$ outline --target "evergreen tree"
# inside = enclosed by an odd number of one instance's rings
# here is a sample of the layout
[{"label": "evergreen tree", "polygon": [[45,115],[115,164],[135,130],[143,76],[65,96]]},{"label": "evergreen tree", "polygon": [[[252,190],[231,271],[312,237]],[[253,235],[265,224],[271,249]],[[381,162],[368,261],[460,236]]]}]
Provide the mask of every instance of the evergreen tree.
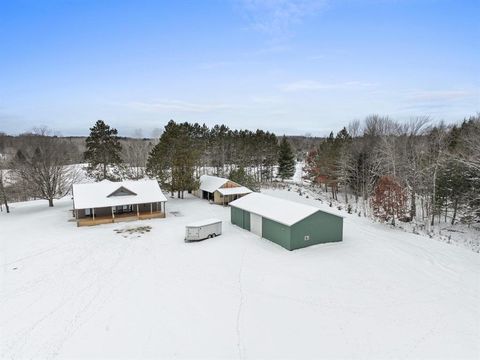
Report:
[{"label": "evergreen tree", "polygon": [[295,157],[292,150],[291,146],[288,142],[285,136],[283,136],[279,146],[278,159],[278,175],[282,180],[282,181],[293,176],[295,172]]},{"label": "evergreen tree", "polygon": [[445,221],[447,220],[448,210],[451,207],[451,224],[454,225],[457,218],[458,209],[459,210],[465,206],[468,210],[468,206],[471,200],[475,199],[474,191],[476,187],[475,180],[478,179],[478,171],[476,175],[473,170],[468,168],[465,164],[452,160],[445,162],[439,172],[436,182],[437,190],[435,196],[435,210],[439,217],[444,209],[445,211]]},{"label": "evergreen tree", "polygon": [[87,170],[88,174],[98,180],[101,180],[116,177],[108,173],[108,166],[120,166],[122,162],[121,154],[122,148],[117,135],[118,131],[108,125],[102,120],[98,120],[94,126],[90,130],[90,134],[86,141],[87,150],[84,154],[85,159],[88,163],[88,166]]},{"label": "evergreen tree", "polygon": [[338,177],[339,173],[337,169],[338,168],[339,148],[341,145],[341,133],[335,138],[332,131],[329,136],[314,149],[310,151],[306,159],[306,165],[305,169],[307,178],[315,184],[319,185],[324,184],[326,192],[329,186],[331,190],[333,199],[337,199]]},{"label": "evergreen tree", "polygon": [[229,175],[228,178],[232,181],[247,187],[251,189],[251,190],[258,191],[260,188],[259,184],[255,179],[255,177],[250,175],[246,173],[244,167],[240,167],[236,169],[231,170]]},{"label": "evergreen tree", "polygon": [[350,148],[352,139],[345,127],[338,133],[335,139],[335,172],[334,174],[339,185],[343,186],[344,193],[345,199],[345,203],[348,203],[348,196],[350,172],[353,167],[353,159]]},{"label": "evergreen tree", "polygon": [[191,191],[198,188],[198,182],[194,177],[194,172],[200,161],[200,154],[196,146],[199,140],[195,138],[198,131],[199,126],[192,125],[187,123],[177,124],[172,120],[166,125],[158,144],[152,149],[147,162],[147,173],[157,179],[163,187],[169,191],[172,195],[177,192],[179,198],[183,198],[184,191]]}]

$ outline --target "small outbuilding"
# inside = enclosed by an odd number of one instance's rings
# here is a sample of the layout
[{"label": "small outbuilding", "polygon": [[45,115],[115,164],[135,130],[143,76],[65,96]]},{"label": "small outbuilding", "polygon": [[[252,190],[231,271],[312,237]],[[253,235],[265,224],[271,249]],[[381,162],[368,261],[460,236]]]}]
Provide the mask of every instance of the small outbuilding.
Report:
[{"label": "small outbuilding", "polygon": [[312,206],[257,193],[252,193],[230,203],[231,211],[231,223],[252,232],[277,244],[288,250],[293,250],[317,244],[342,241],[343,235],[343,217],[324,211]]},{"label": "small outbuilding", "polygon": [[209,175],[202,175],[199,180],[200,180],[199,189],[193,193],[196,196],[207,200],[212,201],[216,204],[227,205],[232,201],[252,192],[250,189],[228,179]]},{"label": "small outbuilding", "polygon": [[96,183],[76,184],[73,185],[73,203],[74,215],[77,222],[77,226],[85,226],[116,222],[142,219],[161,218],[165,218],[165,204],[167,200],[160,188],[156,180],[148,180],[113,182],[108,180],[104,180]]}]

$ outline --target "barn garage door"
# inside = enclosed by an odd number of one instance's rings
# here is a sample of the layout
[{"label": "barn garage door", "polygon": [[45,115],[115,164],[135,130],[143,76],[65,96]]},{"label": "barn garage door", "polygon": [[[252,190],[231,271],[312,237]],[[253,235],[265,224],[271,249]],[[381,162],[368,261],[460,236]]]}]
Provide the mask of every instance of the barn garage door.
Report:
[{"label": "barn garage door", "polygon": [[252,232],[261,237],[262,237],[262,217],[256,214],[252,213],[250,213],[250,228]]}]

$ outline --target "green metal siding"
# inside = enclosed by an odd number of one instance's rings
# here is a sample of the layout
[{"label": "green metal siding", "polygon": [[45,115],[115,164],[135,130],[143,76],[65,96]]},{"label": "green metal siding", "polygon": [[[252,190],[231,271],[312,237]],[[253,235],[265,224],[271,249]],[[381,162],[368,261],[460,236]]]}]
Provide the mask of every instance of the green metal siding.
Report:
[{"label": "green metal siding", "polygon": [[239,226],[243,228],[243,210],[233,207],[231,207],[231,220],[232,224]]},{"label": "green metal siding", "polygon": [[250,231],[251,227],[250,226],[250,212],[243,210],[243,228],[246,230]]},{"label": "green metal siding", "polygon": [[[262,217],[262,237],[271,241],[283,247],[288,250],[293,250],[306,247],[317,244],[342,241],[343,233],[343,218],[322,211],[318,211],[290,227],[269,219]],[[231,206],[231,222],[236,225],[246,230],[250,231],[250,212]],[[305,235],[309,235],[309,240],[305,240]]]},{"label": "green metal siding", "polygon": [[236,225],[246,230],[250,230],[250,213],[241,209],[232,206],[231,209],[231,220],[232,224]]},{"label": "green metal siding", "polygon": [[263,237],[283,247],[288,250],[292,250],[291,245],[291,228],[287,226],[266,218],[262,218],[262,237]]},{"label": "green metal siding", "polygon": [[[312,245],[323,243],[342,241],[343,231],[343,218],[327,213],[319,211],[291,226],[291,250],[306,247]],[[305,235],[309,235],[309,240],[305,240]]]}]

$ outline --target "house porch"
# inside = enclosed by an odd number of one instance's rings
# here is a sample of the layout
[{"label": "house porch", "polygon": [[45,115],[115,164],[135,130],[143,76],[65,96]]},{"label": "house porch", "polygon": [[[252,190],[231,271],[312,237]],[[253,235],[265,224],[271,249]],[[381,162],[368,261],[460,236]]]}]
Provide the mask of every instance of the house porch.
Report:
[{"label": "house porch", "polygon": [[87,209],[75,209],[75,215],[77,222],[77,226],[88,226],[111,223],[159,218],[166,218],[165,203],[160,202],[156,203],[138,204],[117,206]]}]

